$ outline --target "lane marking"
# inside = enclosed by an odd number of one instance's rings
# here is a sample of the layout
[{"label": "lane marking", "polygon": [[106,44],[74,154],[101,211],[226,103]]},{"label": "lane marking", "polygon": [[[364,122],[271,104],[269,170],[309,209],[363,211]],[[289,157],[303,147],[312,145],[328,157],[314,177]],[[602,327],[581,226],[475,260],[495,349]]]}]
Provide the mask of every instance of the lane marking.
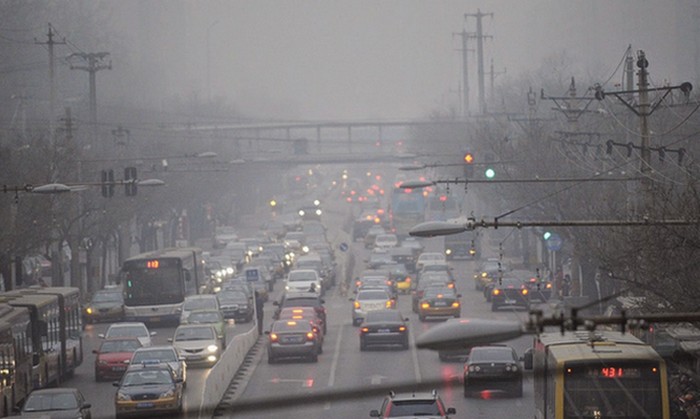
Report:
[{"label": "lane marking", "polygon": [[420,370],[420,366],[418,360],[417,350],[415,342],[415,338],[414,333],[410,333],[411,348],[411,352],[416,382],[418,383],[422,382],[422,378]]},{"label": "lane marking", "polygon": [[[338,332],[338,336],[336,340],[336,345],[334,351],[330,374],[329,375],[328,387],[331,388],[334,386],[336,372],[340,355],[341,343],[343,334],[343,330],[346,324],[341,324]],[[327,402],[324,406],[324,410],[329,410],[331,407],[331,402]]]}]

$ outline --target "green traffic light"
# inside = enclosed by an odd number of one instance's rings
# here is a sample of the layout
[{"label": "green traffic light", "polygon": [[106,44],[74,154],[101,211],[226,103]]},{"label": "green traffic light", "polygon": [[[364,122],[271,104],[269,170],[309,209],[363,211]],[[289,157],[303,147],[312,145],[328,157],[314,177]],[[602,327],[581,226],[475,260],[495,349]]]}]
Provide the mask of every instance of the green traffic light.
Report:
[{"label": "green traffic light", "polygon": [[551,237],[552,233],[548,231],[543,234],[543,237],[545,241],[549,239]]},{"label": "green traffic light", "polygon": [[489,179],[493,179],[495,176],[495,171],[491,168],[487,168],[484,173],[486,178]]}]

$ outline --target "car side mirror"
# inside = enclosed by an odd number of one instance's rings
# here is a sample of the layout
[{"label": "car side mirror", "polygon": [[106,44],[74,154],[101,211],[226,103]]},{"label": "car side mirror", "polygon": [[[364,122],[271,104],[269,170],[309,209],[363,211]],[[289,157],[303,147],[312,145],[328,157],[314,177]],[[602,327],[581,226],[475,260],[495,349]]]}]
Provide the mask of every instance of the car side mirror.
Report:
[{"label": "car side mirror", "polygon": [[93,349],[92,352],[94,354],[99,354],[99,351],[97,349]]},{"label": "car side mirror", "polygon": [[89,409],[91,408],[91,404],[89,403],[85,403],[80,407],[83,409]]},{"label": "car side mirror", "polygon": [[457,294],[457,296],[456,294],[457,298],[462,298],[462,294]]},{"label": "car side mirror", "polygon": [[106,338],[105,337],[105,335],[103,334],[98,334],[98,337],[102,339]]},{"label": "car side mirror", "polygon": [[407,317],[403,319],[405,322],[411,321],[409,320],[411,319]]},{"label": "car side mirror", "polygon": [[273,301],[272,305],[274,306],[278,306],[281,304],[277,301]]},{"label": "car side mirror", "polygon": [[173,338],[169,338],[166,340],[170,343],[174,342],[173,341]]},{"label": "car side mirror", "polygon": [[448,415],[452,415],[456,414],[456,409],[453,407],[449,407],[446,412]]},{"label": "car side mirror", "polygon": [[115,381],[111,384],[115,387],[119,387],[120,385],[119,381]]},{"label": "car side mirror", "polygon": [[151,336],[156,336],[157,334],[157,332],[156,331],[152,331],[148,334]]},{"label": "car side mirror", "polygon": [[378,410],[371,410],[370,413],[370,417],[379,417],[380,415]]},{"label": "car side mirror", "polygon": [[265,331],[264,332],[265,335],[269,335],[270,333],[271,332],[267,330]]},{"label": "car side mirror", "polygon": [[353,297],[349,298],[348,297],[348,301],[352,302],[355,301],[355,298],[351,298]]}]

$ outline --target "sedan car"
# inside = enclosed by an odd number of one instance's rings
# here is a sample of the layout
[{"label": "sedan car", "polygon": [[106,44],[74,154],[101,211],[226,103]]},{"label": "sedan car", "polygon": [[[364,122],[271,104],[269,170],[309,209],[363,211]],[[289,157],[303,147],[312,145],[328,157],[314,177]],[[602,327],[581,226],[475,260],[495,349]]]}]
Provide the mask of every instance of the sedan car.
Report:
[{"label": "sedan car", "polygon": [[133,337],[138,339],[143,347],[151,346],[151,337],[156,335],[156,331],[150,332],[144,323],[140,322],[127,322],[123,323],[114,323],[109,326],[105,334],[98,334],[98,337],[106,339],[130,337]]},{"label": "sedan car", "polygon": [[276,308],[273,314],[273,319],[278,320],[282,309],[290,307],[313,307],[319,317],[323,323],[323,333],[327,333],[327,319],[326,310],[324,306],[325,301],[316,294],[314,293],[285,293],[279,302],[276,301],[272,303]]},{"label": "sedan car", "polygon": [[307,358],[312,362],[317,362],[320,348],[319,340],[309,321],[281,320],[277,320],[272,325],[269,331],[265,332],[268,336],[268,343],[267,347],[268,355],[268,363],[272,364],[280,358]]},{"label": "sedan car", "polygon": [[183,402],[181,381],[176,377],[169,366],[161,364],[153,365],[132,365],[119,382],[114,382],[113,386],[118,387],[115,397],[116,418],[133,417],[152,417],[158,414],[177,415],[182,411]]},{"label": "sedan car", "polygon": [[216,330],[211,325],[197,324],[191,325],[181,325],[175,330],[174,337],[169,340],[177,350],[180,357],[184,359],[188,367],[193,366],[204,366],[211,367],[217,362],[222,352],[221,341],[217,334]]},{"label": "sedan car", "polygon": [[123,375],[127,368],[134,352],[142,346],[138,339],[132,337],[128,338],[114,338],[103,340],[98,350],[94,348],[93,352],[96,356],[94,366],[95,380],[100,381],[108,379],[113,380],[119,379]]},{"label": "sedan car", "polygon": [[355,298],[349,301],[353,301],[352,316],[352,320],[353,326],[360,326],[369,311],[385,309],[392,309],[396,308],[396,302],[387,291],[379,289],[368,289],[364,290],[360,290]]},{"label": "sedan car", "polygon": [[279,320],[293,320],[295,321],[306,320],[311,323],[313,331],[317,334],[319,341],[319,354],[323,352],[323,344],[325,336],[325,332],[326,328],[323,319],[321,318],[313,307],[289,307],[281,310],[279,316]]},{"label": "sedan car", "polygon": [[514,349],[505,345],[503,346],[477,346],[472,348],[467,361],[464,365],[464,392],[465,398],[477,391],[503,391],[518,397],[522,397],[522,384],[523,376],[520,362]]},{"label": "sedan car", "polygon": [[83,314],[84,323],[94,323],[104,321],[121,321],[124,317],[124,304],[123,295],[121,289],[112,288],[97,291],[93,296],[90,302],[84,307]]},{"label": "sedan car", "polygon": [[496,311],[503,307],[520,307],[529,310],[530,306],[529,290],[519,278],[505,277],[494,283],[493,289],[491,293],[491,310]]},{"label": "sedan car", "polygon": [[255,310],[254,305],[251,300],[245,292],[240,290],[236,291],[232,290],[224,290],[217,294],[221,311],[225,319],[235,319],[233,320],[246,323],[251,321],[255,314]]},{"label": "sedan car", "polygon": [[200,324],[211,325],[216,331],[218,337],[221,341],[222,348],[225,348],[226,336],[225,325],[226,321],[220,311],[216,310],[196,310],[191,312],[187,319],[183,324]]},{"label": "sedan car", "polygon": [[498,259],[494,259],[490,258],[480,264],[476,270],[474,276],[475,290],[484,290],[484,288],[502,275],[502,273],[506,272],[510,269],[505,264]]},{"label": "sedan car", "polygon": [[420,299],[418,305],[418,312],[420,321],[424,321],[429,317],[453,317],[457,318],[461,316],[461,306],[460,302],[461,294],[457,294],[453,288],[443,287],[430,287],[425,289],[423,295]]},{"label": "sedan car", "polygon": [[361,326],[360,333],[360,351],[366,350],[368,346],[375,345],[398,345],[405,349],[409,348],[407,318],[403,318],[401,314],[398,310],[388,309],[382,309],[368,312]]},{"label": "sedan car", "polygon": [[449,418],[449,415],[455,415],[457,410],[453,407],[446,407],[437,392],[434,390],[429,393],[411,393],[397,394],[392,391],[384,399],[380,409],[370,411],[370,417],[386,418],[391,417],[402,417],[411,418],[419,416],[433,418]]},{"label": "sedan car", "polygon": [[76,418],[91,419],[91,404],[87,403],[81,392],[77,389],[73,388],[49,388],[35,390],[28,396],[20,412],[20,417],[37,418],[41,418],[72,419]]},{"label": "sedan car", "polygon": [[172,370],[176,378],[182,381],[183,386],[186,386],[186,364],[183,358],[180,357],[176,349],[171,345],[162,345],[160,346],[153,346],[146,348],[139,348],[134,352],[130,362],[131,365],[147,364],[152,363],[160,363],[167,364]]}]

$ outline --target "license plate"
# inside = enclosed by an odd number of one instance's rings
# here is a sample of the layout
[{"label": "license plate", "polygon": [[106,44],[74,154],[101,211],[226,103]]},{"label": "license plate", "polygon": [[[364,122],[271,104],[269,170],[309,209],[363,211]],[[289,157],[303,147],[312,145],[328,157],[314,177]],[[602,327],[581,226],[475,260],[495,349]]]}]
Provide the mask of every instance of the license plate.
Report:
[{"label": "license plate", "polygon": [[514,304],[517,302],[513,299],[506,299],[505,302],[505,304]]},{"label": "license plate", "polygon": [[378,333],[390,333],[390,329],[378,329]]},{"label": "license plate", "polygon": [[438,301],[434,303],[434,306],[439,307],[443,307],[447,306],[447,303],[443,301]]},{"label": "license plate", "polygon": [[112,367],[112,371],[118,372],[125,371],[126,369],[126,367]]},{"label": "license plate", "polygon": [[158,322],[162,319],[159,317],[152,317],[151,320],[153,322]]},{"label": "license plate", "polygon": [[154,403],[150,402],[139,402],[136,407],[141,409],[146,408],[152,408],[154,407]]}]

